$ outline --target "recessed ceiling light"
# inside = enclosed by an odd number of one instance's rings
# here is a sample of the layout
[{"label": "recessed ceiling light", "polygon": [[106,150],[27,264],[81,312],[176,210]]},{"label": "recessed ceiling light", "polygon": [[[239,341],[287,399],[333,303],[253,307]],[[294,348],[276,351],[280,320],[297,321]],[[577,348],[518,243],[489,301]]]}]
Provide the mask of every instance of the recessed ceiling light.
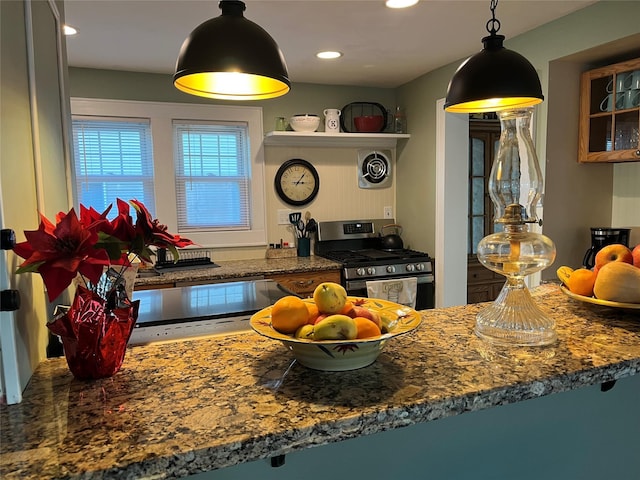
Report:
[{"label": "recessed ceiling light", "polygon": [[78,32],[76,28],[72,26],[68,25],[64,24],[66,25],[63,25],[63,31],[64,35],[70,36],[71,35],[76,35]]},{"label": "recessed ceiling light", "polygon": [[419,0],[386,0],[386,6],[389,8],[397,8],[395,9],[406,8],[412,6],[418,3]]},{"label": "recessed ceiling light", "polygon": [[316,54],[317,57],[321,59],[333,59],[338,58],[342,56],[342,53],[337,51],[324,51]]}]

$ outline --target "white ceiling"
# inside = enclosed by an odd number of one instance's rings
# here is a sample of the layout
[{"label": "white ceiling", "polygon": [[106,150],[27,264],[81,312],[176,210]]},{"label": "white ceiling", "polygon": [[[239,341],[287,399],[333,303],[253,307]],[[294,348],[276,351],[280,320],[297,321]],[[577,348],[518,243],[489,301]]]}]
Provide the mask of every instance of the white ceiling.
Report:
[{"label": "white ceiling", "polygon": [[[428,72],[477,52],[482,48],[481,38],[487,34],[486,23],[491,17],[489,0],[422,0],[416,6],[403,10],[392,10],[385,7],[384,0],[246,0],[245,17],[266,29],[279,45],[284,54],[292,82],[381,87],[397,87]],[[79,29],[79,35],[66,38],[69,66],[158,73],[173,73],[181,43],[197,25],[220,14],[217,0],[64,0],[66,22]],[[500,0],[495,14],[502,26],[499,33],[506,36],[505,45],[508,49],[510,38],[597,2],[590,0]],[[345,55],[338,60],[320,61],[315,56],[315,52],[328,49],[341,51]]]}]

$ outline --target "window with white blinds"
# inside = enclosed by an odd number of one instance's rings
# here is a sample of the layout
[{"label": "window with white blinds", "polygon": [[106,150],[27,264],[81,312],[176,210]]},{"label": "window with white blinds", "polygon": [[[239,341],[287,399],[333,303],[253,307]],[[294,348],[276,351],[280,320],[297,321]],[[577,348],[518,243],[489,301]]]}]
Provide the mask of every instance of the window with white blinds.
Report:
[{"label": "window with white blinds", "polygon": [[175,177],[177,208],[178,230],[182,232],[202,230],[249,230],[251,225],[250,184],[251,171],[249,157],[247,123],[235,124],[173,121],[175,153]]},{"label": "window with white blinds", "polygon": [[[150,121],[145,119],[107,118],[84,117],[76,116],[72,121],[75,183],[76,189],[76,208],[81,204],[93,208],[99,212],[103,211],[118,198],[139,200],[147,206],[152,214],[155,212],[153,158]],[[110,216],[117,214],[117,209],[113,208]]]},{"label": "window with white blinds", "polygon": [[73,181],[77,189],[74,195],[74,202],[93,206],[98,212],[118,198],[141,200],[158,220],[173,232],[189,238],[201,247],[232,247],[263,246],[267,244],[265,176],[262,111],[260,107],[246,106],[71,98],[71,110],[73,121]]}]

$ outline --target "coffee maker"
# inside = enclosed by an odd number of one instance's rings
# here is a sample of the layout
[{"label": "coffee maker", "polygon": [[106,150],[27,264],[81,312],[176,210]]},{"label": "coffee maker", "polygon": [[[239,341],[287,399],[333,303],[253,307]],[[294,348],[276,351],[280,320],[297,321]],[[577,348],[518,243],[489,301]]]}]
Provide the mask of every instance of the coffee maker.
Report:
[{"label": "coffee maker", "polygon": [[595,257],[599,250],[603,248],[604,246],[612,244],[622,244],[628,247],[630,233],[630,229],[626,228],[614,228],[592,227],[591,229],[591,246],[586,252],[583,261],[583,266],[589,269],[593,268],[595,261]]}]

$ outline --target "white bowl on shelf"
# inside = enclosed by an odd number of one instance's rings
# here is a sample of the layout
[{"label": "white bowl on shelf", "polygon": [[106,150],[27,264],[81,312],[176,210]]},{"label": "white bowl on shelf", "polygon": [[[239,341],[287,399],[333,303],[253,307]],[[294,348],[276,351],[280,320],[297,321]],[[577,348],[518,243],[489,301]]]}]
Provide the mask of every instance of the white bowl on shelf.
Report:
[{"label": "white bowl on shelf", "polygon": [[310,114],[299,114],[291,117],[289,122],[292,129],[297,132],[314,132],[318,129],[320,122],[320,118],[318,115]]}]

